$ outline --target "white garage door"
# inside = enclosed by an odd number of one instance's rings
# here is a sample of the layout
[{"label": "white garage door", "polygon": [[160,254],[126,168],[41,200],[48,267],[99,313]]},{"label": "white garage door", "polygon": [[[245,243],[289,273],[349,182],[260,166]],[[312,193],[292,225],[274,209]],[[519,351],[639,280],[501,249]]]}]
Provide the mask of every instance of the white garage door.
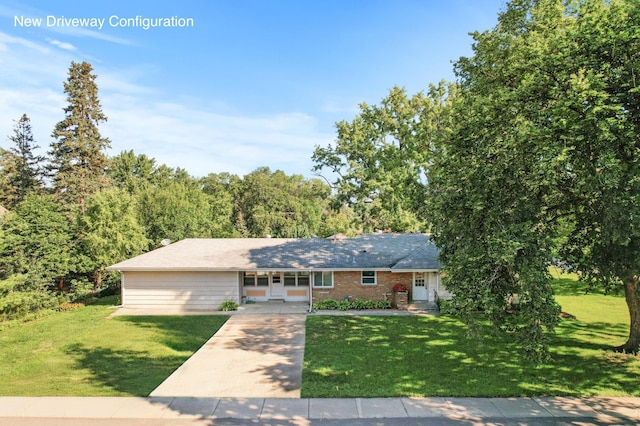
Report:
[{"label": "white garage door", "polygon": [[123,305],[127,307],[140,308],[168,308],[173,309],[204,310],[218,309],[224,300],[232,300],[239,303],[239,291],[238,274],[234,272],[135,272],[129,271],[122,274]]}]

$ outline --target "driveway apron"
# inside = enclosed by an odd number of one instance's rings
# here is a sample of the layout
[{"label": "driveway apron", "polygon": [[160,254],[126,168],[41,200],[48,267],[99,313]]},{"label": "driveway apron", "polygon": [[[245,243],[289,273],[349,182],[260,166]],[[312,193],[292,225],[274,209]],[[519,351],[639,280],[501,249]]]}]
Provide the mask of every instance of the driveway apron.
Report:
[{"label": "driveway apron", "polygon": [[305,339],[305,314],[257,314],[255,315],[234,315],[197,351],[149,395],[153,397],[165,396],[264,398],[300,398],[300,391]]}]

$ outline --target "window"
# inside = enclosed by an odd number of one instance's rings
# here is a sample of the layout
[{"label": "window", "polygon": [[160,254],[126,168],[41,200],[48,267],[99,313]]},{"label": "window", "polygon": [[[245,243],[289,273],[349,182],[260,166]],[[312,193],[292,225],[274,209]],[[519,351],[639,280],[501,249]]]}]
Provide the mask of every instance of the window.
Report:
[{"label": "window", "polygon": [[284,285],[287,286],[295,286],[296,284],[296,272],[284,272]]},{"label": "window", "polygon": [[425,287],[426,282],[425,279],[425,273],[423,272],[417,272],[415,273],[414,282],[414,286],[419,287]]},{"label": "window", "polygon": [[313,287],[328,288],[333,288],[333,273],[330,271],[325,271],[323,272],[314,272],[313,283]]},{"label": "window", "polygon": [[361,281],[362,285],[375,285],[376,283],[376,271],[362,271],[361,276]]},{"label": "window", "polygon": [[244,286],[255,286],[255,279],[256,273],[254,272],[244,272],[243,277],[243,282]]},{"label": "window", "polygon": [[269,284],[269,276],[267,272],[257,272],[257,285],[260,286],[268,286]]},{"label": "window", "polygon": [[298,286],[309,286],[310,278],[310,273],[308,272],[298,272],[297,278],[297,282]]},{"label": "window", "polygon": [[275,284],[280,284],[281,282],[281,276],[280,272],[276,272],[272,273],[272,283]]}]

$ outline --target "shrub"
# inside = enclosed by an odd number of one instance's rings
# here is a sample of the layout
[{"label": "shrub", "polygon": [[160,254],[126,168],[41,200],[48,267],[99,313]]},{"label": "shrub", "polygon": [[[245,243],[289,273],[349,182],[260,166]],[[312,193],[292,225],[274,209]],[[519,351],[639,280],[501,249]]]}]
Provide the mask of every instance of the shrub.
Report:
[{"label": "shrub", "polygon": [[67,296],[72,301],[79,301],[88,302],[91,298],[95,296],[93,292],[93,285],[88,279],[84,278],[78,279],[72,279],[70,289]]},{"label": "shrub", "polygon": [[339,301],[332,299],[326,299],[315,302],[313,306],[314,310],[338,310],[345,311],[351,309],[359,310],[374,309],[387,309],[391,308],[391,302],[387,300],[368,300],[356,299],[352,301],[344,300]]},{"label": "shrub", "polygon": [[351,303],[347,300],[342,300],[337,302],[338,307],[337,305],[338,310],[342,311],[346,311],[350,309],[351,307]]},{"label": "shrub", "polygon": [[317,302],[313,305],[314,309],[319,310],[337,310],[338,308],[338,303],[336,300],[332,299],[325,299]]},{"label": "shrub", "polygon": [[380,300],[378,301],[377,301],[375,309],[389,309],[393,306],[392,305],[390,300]]},{"label": "shrub", "polygon": [[20,319],[39,311],[54,308],[61,302],[54,293],[50,291],[45,287],[36,285],[31,283],[28,275],[17,274],[0,281],[0,322],[4,322],[9,320]]},{"label": "shrub", "polygon": [[436,303],[439,310],[441,314],[444,314],[455,315],[457,310],[455,305],[452,300],[449,300],[438,298]]},{"label": "shrub", "polygon": [[367,309],[371,309],[371,304],[372,306],[373,301],[362,300],[360,299],[356,299],[351,302],[351,308],[353,309],[362,310]]},{"label": "shrub", "polygon": [[234,301],[226,299],[222,304],[220,308],[221,311],[236,311],[238,308],[238,304]]},{"label": "shrub", "polygon": [[62,312],[63,311],[70,311],[78,309],[84,306],[86,306],[82,303],[74,303],[64,302],[66,303],[62,303],[55,309]]},{"label": "shrub", "polygon": [[35,291],[15,291],[0,297],[0,321],[3,321],[22,318],[29,314],[45,309],[54,308],[57,304],[57,300],[48,293]]}]

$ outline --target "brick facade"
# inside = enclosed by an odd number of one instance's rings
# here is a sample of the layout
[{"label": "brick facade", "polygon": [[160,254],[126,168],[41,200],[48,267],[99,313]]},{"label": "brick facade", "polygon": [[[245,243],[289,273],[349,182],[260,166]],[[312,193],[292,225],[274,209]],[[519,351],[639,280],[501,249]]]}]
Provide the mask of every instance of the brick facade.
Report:
[{"label": "brick facade", "polygon": [[366,300],[391,300],[393,286],[398,283],[404,284],[408,289],[412,288],[413,273],[395,273],[383,271],[376,271],[376,285],[363,285],[362,280],[361,271],[336,271],[333,275],[334,288],[313,288],[313,295],[314,301],[327,299],[342,300],[348,297],[351,300],[357,299]]}]

